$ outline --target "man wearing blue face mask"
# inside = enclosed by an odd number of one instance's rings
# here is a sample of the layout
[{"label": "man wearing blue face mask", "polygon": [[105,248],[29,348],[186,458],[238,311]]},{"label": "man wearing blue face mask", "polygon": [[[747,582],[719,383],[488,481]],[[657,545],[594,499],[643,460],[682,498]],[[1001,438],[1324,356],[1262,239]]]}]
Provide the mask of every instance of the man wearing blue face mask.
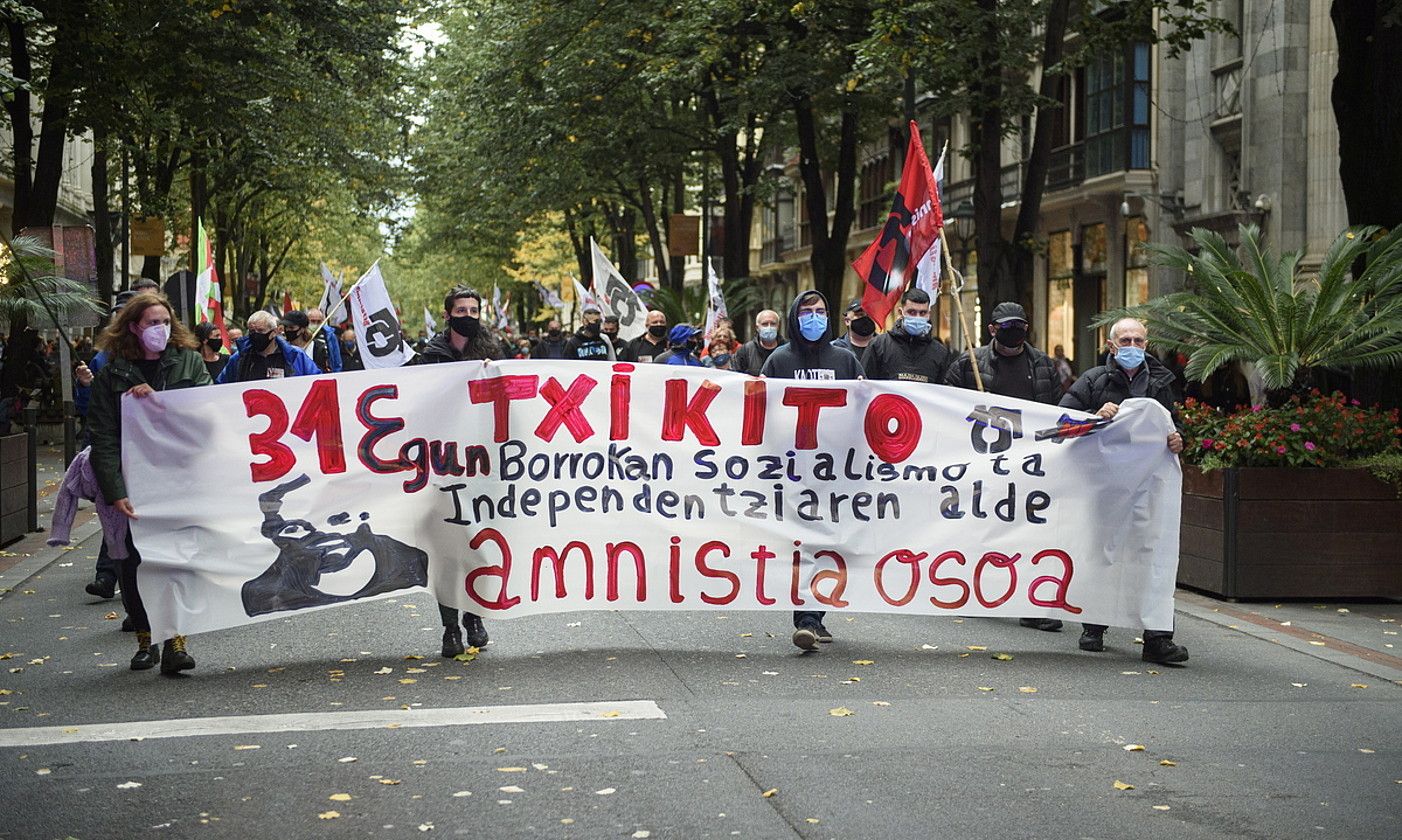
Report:
[{"label": "man wearing blue face mask", "polygon": [[[765,362],[760,375],[764,377],[810,380],[849,380],[862,378],[861,365],[851,351],[832,345],[829,340],[827,299],[815,289],[799,292],[791,305],[788,315],[789,342],[775,350]],[[794,632],[791,641],[804,651],[814,650],[819,642],[832,642],[832,636],[822,623],[825,613],[821,611],[793,611]]]},{"label": "man wearing blue face mask", "polygon": [[[1143,323],[1134,318],[1124,318],[1113,324],[1110,330],[1108,344],[1112,357],[1108,364],[1091,369],[1081,376],[1060,401],[1060,406],[1085,412],[1093,412],[1104,418],[1113,418],[1117,413],[1121,402],[1133,397],[1155,399],[1173,414],[1176,397],[1174,390],[1175,375],[1155,357],[1146,354],[1147,330]],[[1163,664],[1178,664],[1189,660],[1187,648],[1173,642],[1173,632],[1144,630],[1142,636],[1144,643],[1141,658],[1145,661]],[[1078,647],[1091,653],[1104,651],[1105,625],[1084,624]],[[1183,450],[1182,435],[1176,430],[1167,437],[1166,445],[1175,455]]]},{"label": "man wearing blue face mask", "polygon": [[773,352],[782,344],[779,328],[780,318],[777,312],[766,309],[758,313],[755,320],[755,338],[745,344],[733,355],[730,369],[754,376],[759,375],[765,363]]},{"label": "man wearing blue face mask", "polygon": [[920,288],[910,288],[901,296],[899,317],[893,329],[878,336],[870,345],[863,359],[865,379],[943,384],[951,355],[945,345],[933,336],[930,317],[931,301],[929,294]]}]

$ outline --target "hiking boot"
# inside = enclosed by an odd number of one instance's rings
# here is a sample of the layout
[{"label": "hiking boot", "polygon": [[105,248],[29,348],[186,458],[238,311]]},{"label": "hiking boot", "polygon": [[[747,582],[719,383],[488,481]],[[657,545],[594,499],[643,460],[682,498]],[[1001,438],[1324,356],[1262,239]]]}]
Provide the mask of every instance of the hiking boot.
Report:
[{"label": "hiking boot", "polygon": [[1064,623],[1060,620],[1049,618],[1023,618],[1019,620],[1021,626],[1048,632],[1058,632],[1062,630]]},{"label": "hiking boot", "polygon": [[833,642],[833,636],[830,632],[820,620],[816,628],[817,638],[818,642],[826,644]]},{"label": "hiking boot", "polygon": [[98,574],[94,580],[85,586],[85,590],[88,594],[105,600],[113,598],[116,590],[117,580],[115,576],[109,575]]},{"label": "hiking boot", "polygon": [[455,625],[444,627],[441,654],[443,658],[453,658],[465,652],[461,630]]},{"label": "hiking boot", "polygon": [[1104,631],[1084,630],[1079,639],[1078,643],[1080,650],[1090,652],[1100,652],[1104,651]]},{"label": "hiking boot", "polygon": [[462,619],[463,626],[466,632],[466,639],[469,646],[481,649],[487,645],[490,639],[487,631],[480,616],[469,613],[464,613]]},{"label": "hiking boot", "polygon": [[795,629],[792,637],[793,645],[805,651],[811,651],[816,649],[819,641],[819,624],[815,622],[806,622]]},{"label": "hiking boot", "polygon": [[1161,664],[1178,664],[1186,661],[1190,658],[1186,647],[1176,644],[1171,638],[1163,637],[1157,637],[1145,640],[1141,657],[1143,661]]},{"label": "hiking boot", "polygon": [[164,643],[162,652],[161,673],[169,675],[194,668],[196,664],[192,656],[187,652],[185,637],[181,635],[177,635]]},{"label": "hiking boot", "polygon": [[129,663],[131,670],[138,671],[148,670],[160,662],[160,651],[151,641],[149,632],[141,632],[137,634],[138,640],[138,650]]}]

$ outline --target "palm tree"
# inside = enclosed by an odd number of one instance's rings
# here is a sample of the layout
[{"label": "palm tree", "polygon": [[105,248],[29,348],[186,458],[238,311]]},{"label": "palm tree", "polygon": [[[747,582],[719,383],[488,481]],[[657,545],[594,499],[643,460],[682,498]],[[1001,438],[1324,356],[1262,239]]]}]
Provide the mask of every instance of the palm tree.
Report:
[{"label": "palm tree", "polygon": [[102,312],[100,304],[83,284],[54,274],[54,251],[32,236],[22,235],[0,245],[0,323],[7,323],[11,332],[17,333],[27,326],[46,328],[54,327],[54,317],[66,324],[66,316],[86,311]]},{"label": "palm tree", "polygon": [[1299,270],[1300,252],[1274,256],[1264,249],[1257,225],[1242,225],[1239,254],[1218,233],[1196,228],[1190,233],[1198,253],[1171,246],[1149,245],[1155,264],[1185,272],[1190,289],[1156,298],[1143,305],[1106,314],[1096,322],[1102,326],[1127,315],[1145,321],[1156,345],[1189,355],[1184,375],[1200,383],[1230,361],[1254,365],[1271,404],[1278,405],[1309,384],[1310,371],[1394,367],[1402,363],[1402,227],[1390,232],[1374,227],[1353,228],[1342,233],[1331,246],[1316,274]]}]

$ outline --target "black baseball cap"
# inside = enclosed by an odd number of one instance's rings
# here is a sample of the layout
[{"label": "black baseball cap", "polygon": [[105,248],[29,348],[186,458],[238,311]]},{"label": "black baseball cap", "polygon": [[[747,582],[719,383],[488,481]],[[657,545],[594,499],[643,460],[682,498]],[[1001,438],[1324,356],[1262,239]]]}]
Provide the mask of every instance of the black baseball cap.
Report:
[{"label": "black baseball cap", "polygon": [[296,327],[306,329],[309,327],[309,320],[305,312],[300,310],[294,310],[283,314],[281,322],[284,327]]},{"label": "black baseball cap", "polygon": [[990,323],[1000,324],[1008,321],[1019,320],[1025,322],[1029,320],[1023,307],[1015,302],[1003,302],[996,305],[990,319]]},{"label": "black baseball cap", "polygon": [[846,312],[864,312],[863,302],[861,298],[853,298],[846,308]]}]

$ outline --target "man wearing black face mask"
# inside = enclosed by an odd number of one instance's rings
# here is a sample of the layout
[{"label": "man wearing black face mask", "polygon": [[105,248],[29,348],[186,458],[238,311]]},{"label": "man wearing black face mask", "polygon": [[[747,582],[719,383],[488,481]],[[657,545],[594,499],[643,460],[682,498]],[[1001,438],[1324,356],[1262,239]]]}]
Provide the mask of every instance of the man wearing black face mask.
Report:
[{"label": "man wearing black face mask", "polygon": [[844,322],[848,330],[846,334],[834,340],[831,344],[851,351],[861,361],[876,332],[876,323],[864,312],[860,298],[855,298],[850,302],[844,317]]},{"label": "man wearing black face mask", "polygon": [[[1061,398],[1060,378],[1054,361],[1044,353],[1026,342],[1029,322],[1023,307],[1015,302],[1001,302],[994,308],[988,328],[994,342],[976,347],[974,359],[978,365],[984,387],[989,393],[1055,405]],[[969,352],[965,350],[948,370],[944,384],[969,389],[976,388]],[[1063,621],[1050,618],[1024,618],[1019,621],[1024,626],[1050,632],[1061,631]]]},{"label": "man wearing black face mask", "polygon": [[666,314],[657,310],[648,311],[646,319],[646,332],[627,343],[625,352],[620,354],[619,360],[640,363],[654,363],[667,349],[668,324]]},{"label": "man wearing black face mask", "polygon": [[583,324],[569,340],[565,347],[564,358],[571,360],[591,360],[614,361],[616,357],[612,346],[602,333],[602,314],[598,307],[592,304],[586,304],[582,314]]},{"label": "man wearing black face mask", "polygon": [[566,342],[559,319],[552,319],[548,322],[545,334],[533,348],[531,354],[531,358],[545,360],[566,358],[565,354]]},{"label": "man wearing black face mask", "polygon": [[[476,290],[460,286],[452,289],[445,297],[443,313],[448,328],[428,339],[423,350],[411,361],[411,365],[442,363],[472,360],[499,360],[503,355],[498,344],[480,324],[481,296]],[[463,634],[465,629],[468,646],[483,648],[490,639],[480,616],[466,612],[462,613],[462,629],[458,627],[458,609],[439,602],[441,623],[444,628],[441,653],[443,657],[450,658],[464,653]]]}]

